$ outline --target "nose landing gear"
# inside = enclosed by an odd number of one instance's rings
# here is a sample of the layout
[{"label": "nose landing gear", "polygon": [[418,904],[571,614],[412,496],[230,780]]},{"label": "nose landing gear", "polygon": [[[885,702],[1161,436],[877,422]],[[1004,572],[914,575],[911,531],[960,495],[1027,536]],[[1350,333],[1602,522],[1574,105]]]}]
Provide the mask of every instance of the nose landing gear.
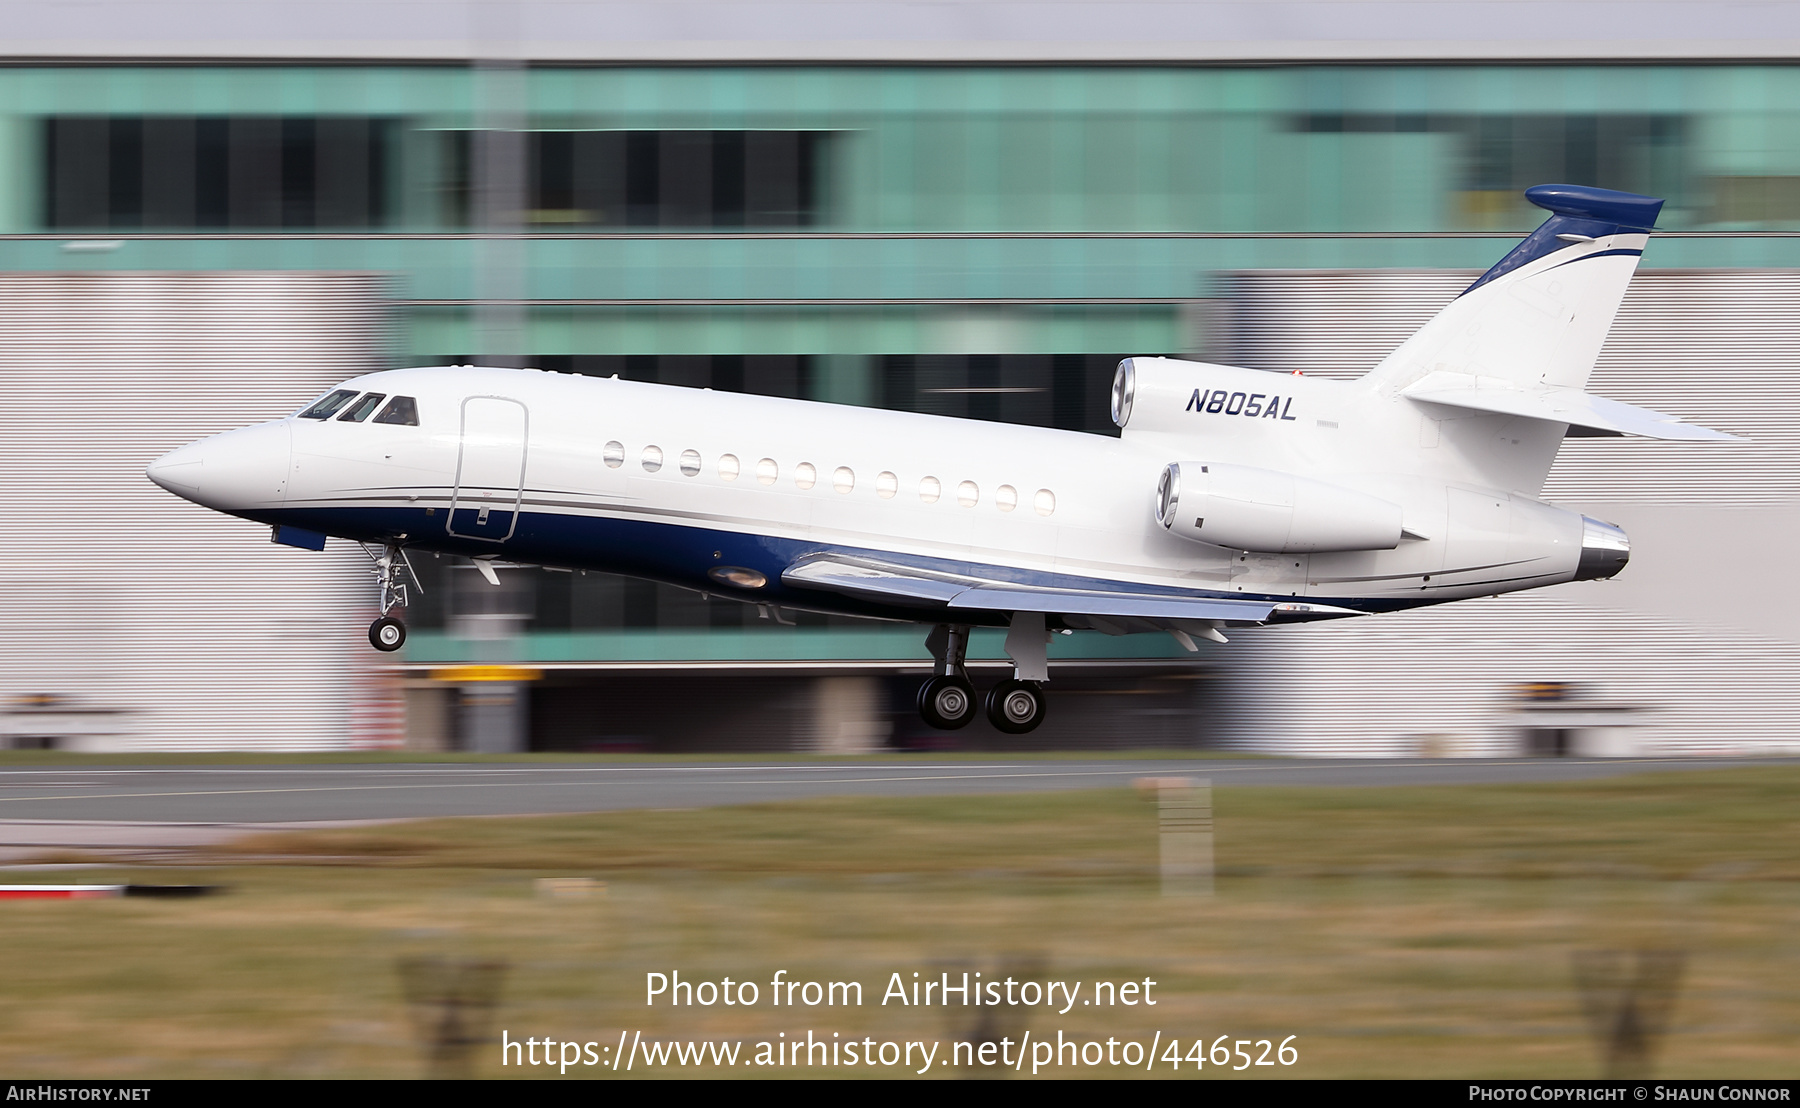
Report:
[{"label": "nose landing gear", "polygon": [[370,625],[368,635],[371,645],[385,653],[399,650],[406,640],[406,630],[403,620],[392,614],[395,609],[404,609],[408,604],[408,586],[401,578],[402,569],[412,583],[412,587],[422,594],[423,590],[403,548],[397,542],[384,545],[379,556],[367,543],[362,546],[375,565],[380,609],[383,614]]},{"label": "nose landing gear", "polygon": [[404,623],[398,618],[384,616],[375,620],[369,627],[369,640],[376,649],[390,652],[398,649],[405,643],[406,631]]}]

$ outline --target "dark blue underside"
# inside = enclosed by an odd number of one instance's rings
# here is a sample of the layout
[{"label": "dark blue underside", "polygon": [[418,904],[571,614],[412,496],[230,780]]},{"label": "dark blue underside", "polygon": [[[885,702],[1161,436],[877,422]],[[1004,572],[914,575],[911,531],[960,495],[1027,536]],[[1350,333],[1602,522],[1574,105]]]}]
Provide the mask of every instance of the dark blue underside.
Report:
[{"label": "dark blue underside", "polygon": [[[855,616],[933,622],[945,617],[941,607],[875,603],[821,590],[795,588],[781,581],[782,572],[803,556],[832,553],[876,559],[889,563],[1039,587],[1077,589],[1101,587],[1118,592],[1291,602],[1295,596],[1179,590],[1021,569],[968,560],[920,557],[879,550],[739,533],[684,524],[578,515],[524,512],[513,529],[513,512],[491,511],[482,532],[512,537],[501,543],[447,534],[443,510],[420,507],[291,508],[252,515],[258,522],[304,528],[356,541],[382,544],[399,539],[407,549],[613,573],[653,580],[745,601]],[[759,571],[769,583],[758,589],[738,589],[707,576],[715,567],[741,567]],[[1437,601],[1335,599],[1303,598],[1369,612],[1401,610]],[[955,622],[1003,627],[1006,614],[958,610]],[[467,530],[458,512],[457,530]]]}]

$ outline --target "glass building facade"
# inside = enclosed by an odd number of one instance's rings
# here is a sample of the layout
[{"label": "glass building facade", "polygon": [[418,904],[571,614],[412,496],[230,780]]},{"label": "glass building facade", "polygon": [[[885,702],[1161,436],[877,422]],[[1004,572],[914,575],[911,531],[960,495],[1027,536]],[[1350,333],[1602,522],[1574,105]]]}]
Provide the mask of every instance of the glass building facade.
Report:
[{"label": "glass building facade", "polygon": [[[1392,65],[1212,67],[175,65],[0,68],[0,270],[335,270],[386,274],[393,307],[392,364],[480,361],[1108,432],[1104,390],[1119,356],[1204,353],[1214,275],[1242,270],[1486,266],[1538,219],[1519,193],[1530,184],[1565,180],[1667,197],[1648,267],[1721,268],[1800,266],[1800,68],[1776,65]],[[918,629],[768,613],[648,584],[544,572],[504,597],[459,587],[448,566],[436,566],[408,656],[423,663],[480,659],[496,646],[458,631],[464,616],[509,615],[527,629],[508,649],[521,662],[922,659]],[[1062,658],[1168,658],[1181,652],[1164,638],[1081,636],[1057,642]],[[998,657],[998,637],[975,649]]]}]

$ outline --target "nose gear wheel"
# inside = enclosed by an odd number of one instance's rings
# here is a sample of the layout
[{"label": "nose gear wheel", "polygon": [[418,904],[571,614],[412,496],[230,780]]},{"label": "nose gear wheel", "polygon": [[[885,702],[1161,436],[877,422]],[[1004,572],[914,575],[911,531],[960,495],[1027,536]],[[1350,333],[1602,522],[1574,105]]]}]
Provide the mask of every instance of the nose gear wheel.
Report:
[{"label": "nose gear wheel", "polygon": [[370,643],[378,650],[390,652],[400,649],[406,639],[406,629],[401,619],[392,614],[396,609],[403,609],[409,604],[409,590],[401,572],[411,581],[412,588],[422,595],[423,588],[403,548],[397,543],[385,544],[378,555],[367,542],[361,546],[374,563],[378,589],[378,601],[382,615],[370,625],[368,635]]},{"label": "nose gear wheel", "polygon": [[375,620],[369,627],[369,641],[376,649],[386,652],[398,650],[404,643],[406,636],[406,630],[402,621],[396,618],[384,616]]}]

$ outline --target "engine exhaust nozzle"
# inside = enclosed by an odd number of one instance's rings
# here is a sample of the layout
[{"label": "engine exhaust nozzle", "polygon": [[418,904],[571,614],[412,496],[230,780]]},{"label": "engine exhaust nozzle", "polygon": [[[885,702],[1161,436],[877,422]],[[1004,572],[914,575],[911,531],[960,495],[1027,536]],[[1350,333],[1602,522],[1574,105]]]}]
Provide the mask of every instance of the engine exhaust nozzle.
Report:
[{"label": "engine exhaust nozzle", "polygon": [[1629,560],[1629,540],[1624,530],[1616,525],[1583,516],[1584,527],[1582,548],[1574,580],[1595,580],[1612,578],[1625,568]]}]

